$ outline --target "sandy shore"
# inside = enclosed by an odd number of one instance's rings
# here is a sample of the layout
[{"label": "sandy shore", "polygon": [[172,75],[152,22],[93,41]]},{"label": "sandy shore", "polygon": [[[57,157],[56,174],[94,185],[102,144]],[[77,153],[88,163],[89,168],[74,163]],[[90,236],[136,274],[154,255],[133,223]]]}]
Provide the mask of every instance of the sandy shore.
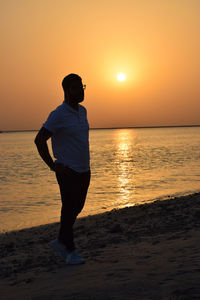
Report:
[{"label": "sandy shore", "polygon": [[83,256],[86,261],[85,265],[73,266],[67,266],[53,251],[49,246],[49,242],[56,237],[59,227],[58,223],[41,226],[0,235],[0,271],[1,275],[0,286],[1,299],[28,299],[35,300],[72,299],[76,300],[83,299],[87,300],[104,299],[136,299],[140,300],[147,299],[186,299],[191,300],[200,298],[200,194],[193,195],[161,201],[113,211],[98,215],[78,219],[75,225],[75,238],[78,252]]}]

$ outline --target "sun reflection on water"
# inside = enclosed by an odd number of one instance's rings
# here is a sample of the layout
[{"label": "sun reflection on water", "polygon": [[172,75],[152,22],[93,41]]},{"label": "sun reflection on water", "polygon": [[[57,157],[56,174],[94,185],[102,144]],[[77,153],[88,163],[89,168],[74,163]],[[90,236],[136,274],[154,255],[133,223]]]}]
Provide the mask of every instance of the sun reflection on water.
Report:
[{"label": "sun reflection on water", "polygon": [[129,200],[134,188],[134,184],[133,177],[134,177],[132,165],[133,147],[135,136],[131,130],[125,129],[126,130],[121,130],[116,132],[117,136],[117,150],[116,154],[117,176],[119,191],[121,206],[128,206],[129,204]]}]

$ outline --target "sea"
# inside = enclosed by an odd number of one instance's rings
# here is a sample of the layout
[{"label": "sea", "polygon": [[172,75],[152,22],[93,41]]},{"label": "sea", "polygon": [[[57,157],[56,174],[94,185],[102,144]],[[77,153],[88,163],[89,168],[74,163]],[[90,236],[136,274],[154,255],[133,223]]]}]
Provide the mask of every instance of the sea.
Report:
[{"label": "sea", "polygon": [[[200,127],[166,127],[162,128],[90,129],[91,181],[85,206],[79,217],[102,213],[110,210],[152,202],[158,200],[164,200],[174,197],[200,192]],[[23,132],[4,132],[0,134],[0,229],[1,233],[59,221],[61,205],[59,189],[55,176],[40,158],[34,143],[34,139],[37,133],[36,131],[27,131]],[[51,144],[49,139],[48,145],[52,156]]]}]

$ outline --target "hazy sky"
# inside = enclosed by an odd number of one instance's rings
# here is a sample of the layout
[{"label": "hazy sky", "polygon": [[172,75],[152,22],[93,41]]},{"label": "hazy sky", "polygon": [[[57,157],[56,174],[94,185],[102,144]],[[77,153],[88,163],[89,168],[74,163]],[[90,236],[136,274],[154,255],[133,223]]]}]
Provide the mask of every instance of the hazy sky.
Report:
[{"label": "hazy sky", "polygon": [[[0,0],[1,6],[0,12],[1,34],[1,69],[0,92],[1,105],[0,116],[0,130],[23,129],[39,129],[51,111],[63,102],[63,95],[61,83],[64,76],[70,73],[76,73],[80,75],[87,86],[84,104],[88,111],[88,118],[91,127],[145,126],[200,124],[200,82],[199,78],[200,60],[200,0],[100,0]],[[126,74],[126,81],[120,83],[116,77],[119,72]]]}]

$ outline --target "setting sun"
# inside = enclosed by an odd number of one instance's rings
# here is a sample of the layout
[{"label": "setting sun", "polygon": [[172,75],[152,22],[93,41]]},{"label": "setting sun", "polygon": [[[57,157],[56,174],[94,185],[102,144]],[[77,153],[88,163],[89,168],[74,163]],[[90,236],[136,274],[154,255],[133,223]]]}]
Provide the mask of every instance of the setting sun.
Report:
[{"label": "setting sun", "polygon": [[121,82],[126,80],[126,75],[123,73],[118,73],[117,77],[118,81],[120,81]]}]

